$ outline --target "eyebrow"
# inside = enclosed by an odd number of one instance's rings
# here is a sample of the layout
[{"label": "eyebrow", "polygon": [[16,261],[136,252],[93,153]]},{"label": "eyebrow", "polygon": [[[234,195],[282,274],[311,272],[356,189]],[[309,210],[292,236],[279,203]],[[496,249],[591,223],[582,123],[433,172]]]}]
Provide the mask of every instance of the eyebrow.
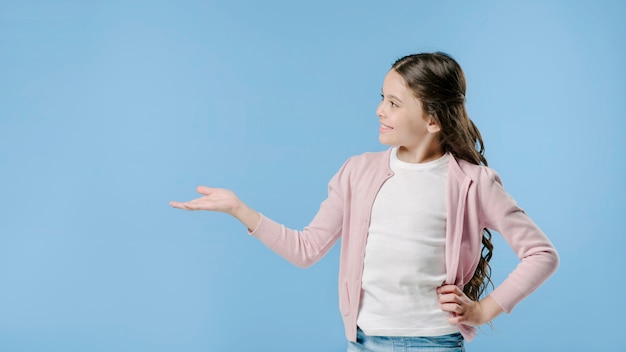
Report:
[{"label": "eyebrow", "polygon": [[[386,97],[390,99],[392,99],[396,100],[401,103],[404,102],[396,96],[392,95],[387,95]],[[381,94],[382,94],[384,98],[385,96],[384,94],[381,90]]]}]

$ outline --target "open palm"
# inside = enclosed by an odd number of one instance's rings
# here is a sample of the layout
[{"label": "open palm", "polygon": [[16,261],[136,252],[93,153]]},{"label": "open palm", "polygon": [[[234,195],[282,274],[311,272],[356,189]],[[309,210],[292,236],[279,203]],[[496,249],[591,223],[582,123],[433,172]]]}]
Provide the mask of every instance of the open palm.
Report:
[{"label": "open palm", "polygon": [[211,188],[204,186],[197,187],[197,192],[204,196],[185,202],[171,201],[170,205],[176,208],[188,210],[202,210],[224,212],[232,215],[235,210],[240,203],[239,198],[231,190],[216,188]]}]

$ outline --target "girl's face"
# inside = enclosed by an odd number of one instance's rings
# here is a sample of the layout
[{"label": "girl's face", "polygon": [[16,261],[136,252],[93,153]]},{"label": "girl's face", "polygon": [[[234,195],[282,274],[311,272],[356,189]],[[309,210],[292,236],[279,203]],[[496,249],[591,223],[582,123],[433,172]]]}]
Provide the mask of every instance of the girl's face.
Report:
[{"label": "girl's face", "polygon": [[409,151],[431,150],[434,142],[438,144],[438,138],[439,127],[434,119],[424,112],[421,101],[413,95],[402,76],[392,68],[385,77],[382,89],[382,100],[376,111],[381,123],[379,131],[379,140],[382,144],[400,147]]}]

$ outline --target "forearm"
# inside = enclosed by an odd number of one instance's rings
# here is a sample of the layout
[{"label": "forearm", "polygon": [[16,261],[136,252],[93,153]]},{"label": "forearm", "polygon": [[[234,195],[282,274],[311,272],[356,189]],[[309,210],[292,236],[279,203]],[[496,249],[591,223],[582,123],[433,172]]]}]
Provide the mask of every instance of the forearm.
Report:
[{"label": "forearm", "polygon": [[242,202],[240,202],[233,210],[231,215],[238,219],[250,232],[257,228],[260,221],[260,215],[259,213]]}]

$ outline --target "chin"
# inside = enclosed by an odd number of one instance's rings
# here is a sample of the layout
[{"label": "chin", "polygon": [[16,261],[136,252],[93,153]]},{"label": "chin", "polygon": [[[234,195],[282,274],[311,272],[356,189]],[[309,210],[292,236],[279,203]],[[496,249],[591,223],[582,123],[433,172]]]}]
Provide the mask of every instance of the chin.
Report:
[{"label": "chin", "polygon": [[393,144],[387,137],[383,135],[379,135],[378,139],[381,144],[389,146],[394,146],[394,142]]}]

